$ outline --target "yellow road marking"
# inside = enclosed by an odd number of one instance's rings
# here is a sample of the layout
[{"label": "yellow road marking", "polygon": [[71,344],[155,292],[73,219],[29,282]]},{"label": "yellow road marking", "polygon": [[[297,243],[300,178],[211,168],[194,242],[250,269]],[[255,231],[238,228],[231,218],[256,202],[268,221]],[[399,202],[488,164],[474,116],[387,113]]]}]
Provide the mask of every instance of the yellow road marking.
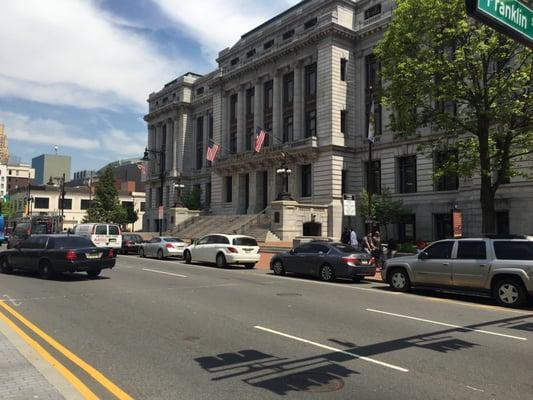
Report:
[{"label": "yellow road marking", "polygon": [[81,359],[69,350],[32,323],[4,302],[0,302],[0,307],[2,307],[50,345],[83,370],[93,378],[100,384],[120,400],[133,400],[133,398],[126,393],[120,388],[103,375],[103,374]]},{"label": "yellow road marking", "polygon": [[44,359],[61,374],[62,374],[69,383],[78,390],[83,397],[88,400],[98,400],[99,398],[85,385],[73,374],[56,359],[46,351],[43,347],[30,337],[12,321],[1,312],[0,313],[0,319],[3,321],[16,333],[29,345]]}]

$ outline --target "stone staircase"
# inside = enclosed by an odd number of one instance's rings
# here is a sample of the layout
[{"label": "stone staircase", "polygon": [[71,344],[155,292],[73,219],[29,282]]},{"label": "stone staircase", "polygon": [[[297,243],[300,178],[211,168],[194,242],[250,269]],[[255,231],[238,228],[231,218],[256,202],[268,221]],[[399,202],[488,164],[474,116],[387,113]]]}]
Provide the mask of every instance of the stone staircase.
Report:
[{"label": "stone staircase", "polygon": [[184,239],[190,240],[199,238],[205,235],[213,233],[232,234],[241,234],[254,237],[259,242],[277,242],[281,240],[270,230],[268,218],[263,212],[255,215],[246,214],[242,215],[203,215],[190,218],[170,231],[169,234]]}]

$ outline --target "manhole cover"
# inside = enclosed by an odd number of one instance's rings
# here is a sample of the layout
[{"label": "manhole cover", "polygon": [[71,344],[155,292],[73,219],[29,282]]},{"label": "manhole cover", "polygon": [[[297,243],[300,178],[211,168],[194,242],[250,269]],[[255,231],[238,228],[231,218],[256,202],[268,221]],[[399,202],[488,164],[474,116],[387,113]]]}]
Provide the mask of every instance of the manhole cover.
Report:
[{"label": "manhole cover", "polygon": [[320,393],[338,391],[344,387],[344,381],[343,379],[333,375],[317,373],[300,373],[285,377],[284,384],[296,388],[297,390],[314,393]]},{"label": "manhole cover", "polygon": [[291,297],[302,296],[301,294],[297,293],[278,293],[277,296],[287,297]]}]

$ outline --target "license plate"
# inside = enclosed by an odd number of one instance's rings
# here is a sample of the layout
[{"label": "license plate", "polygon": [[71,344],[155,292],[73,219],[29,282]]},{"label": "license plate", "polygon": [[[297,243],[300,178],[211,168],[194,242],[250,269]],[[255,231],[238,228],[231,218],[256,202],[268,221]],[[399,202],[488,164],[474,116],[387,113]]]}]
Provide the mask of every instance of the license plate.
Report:
[{"label": "license plate", "polygon": [[244,248],[243,250],[248,253],[253,251],[253,249],[248,249]]},{"label": "license plate", "polygon": [[98,253],[87,253],[85,254],[87,259],[95,259],[100,258],[100,254]]},{"label": "license plate", "polygon": [[111,238],[110,237],[109,242],[116,242],[116,239],[115,238]]}]

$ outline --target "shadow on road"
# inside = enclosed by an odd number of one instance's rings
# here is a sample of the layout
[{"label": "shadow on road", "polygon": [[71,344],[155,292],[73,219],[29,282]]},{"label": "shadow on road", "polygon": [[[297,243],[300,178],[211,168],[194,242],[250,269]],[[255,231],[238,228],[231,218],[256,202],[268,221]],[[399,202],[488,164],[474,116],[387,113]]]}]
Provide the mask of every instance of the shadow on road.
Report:
[{"label": "shadow on road", "polygon": [[[58,274],[53,278],[48,281],[55,282],[87,282],[110,279],[110,277],[103,276],[99,276],[94,278],[89,278],[86,273],[81,272],[79,273],[66,273]],[[24,278],[30,278],[42,280],[38,274],[39,273],[18,270],[14,270],[9,276]]]}]

